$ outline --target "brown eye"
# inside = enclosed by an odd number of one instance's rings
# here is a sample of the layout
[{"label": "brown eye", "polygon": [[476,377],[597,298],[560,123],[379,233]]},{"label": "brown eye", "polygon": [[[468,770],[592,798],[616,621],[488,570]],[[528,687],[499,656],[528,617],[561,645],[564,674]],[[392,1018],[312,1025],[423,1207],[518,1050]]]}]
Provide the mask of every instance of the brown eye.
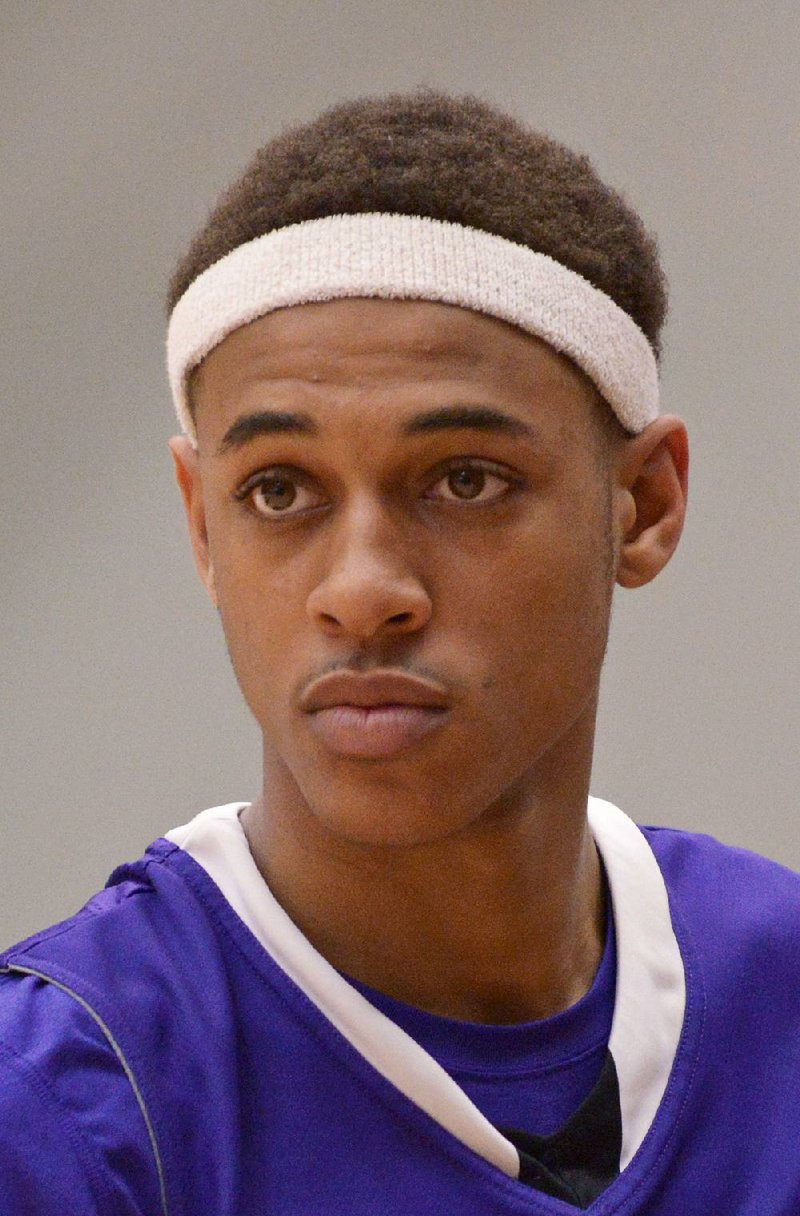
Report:
[{"label": "brown eye", "polygon": [[252,500],[257,509],[263,513],[263,507],[267,508],[267,513],[272,510],[279,512],[286,509],[294,503],[296,496],[296,488],[290,479],[284,475],[273,475],[264,478],[251,490]]},{"label": "brown eye", "polygon": [[304,478],[290,470],[276,468],[272,471],[262,471],[250,478],[233,496],[239,501],[247,503],[251,511],[263,519],[276,519],[296,516],[309,509],[320,505],[320,500],[304,483]]},{"label": "brown eye", "polygon": [[478,497],[485,485],[485,475],[482,469],[465,466],[451,471],[447,476],[448,486],[457,497],[468,499]]},{"label": "brown eye", "polygon": [[461,502],[466,503],[474,501],[480,505],[493,503],[505,497],[513,488],[512,483],[514,479],[510,476],[503,476],[472,461],[462,462],[453,465],[435,485],[445,485],[449,493],[432,495],[437,500],[450,503]]}]

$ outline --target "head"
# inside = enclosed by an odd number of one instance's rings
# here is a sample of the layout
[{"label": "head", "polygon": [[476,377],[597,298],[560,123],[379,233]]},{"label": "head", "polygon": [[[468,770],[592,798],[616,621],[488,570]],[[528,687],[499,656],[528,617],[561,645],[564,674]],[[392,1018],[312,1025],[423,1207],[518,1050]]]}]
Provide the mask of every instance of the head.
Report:
[{"label": "head", "polygon": [[[634,588],[650,581],[668,561],[680,538],[686,497],[687,441],[680,419],[659,416],[634,435],[625,429],[587,373],[546,341],[496,316],[430,299],[341,298],[279,308],[233,329],[202,359],[189,380],[189,405],[197,443],[176,436],[171,445],[199,573],[220,617],[241,690],[263,733],[266,784],[301,802],[320,823],[348,839],[397,844],[436,839],[526,799],[541,773],[574,753],[576,765],[589,768],[598,690],[615,584]],[[635,321],[657,358],[666,294],[653,240],[620,197],[600,182],[588,161],[472,98],[454,99],[426,93],[345,104],[268,144],[222,200],[172,277],[170,311],[199,274],[239,246],[275,229],[328,215],[373,212],[426,216],[497,234],[549,256],[595,285]],[[430,737],[387,759],[334,755],[310,729],[302,697],[316,676],[338,670],[398,669],[434,682],[447,695],[447,719]]]}]

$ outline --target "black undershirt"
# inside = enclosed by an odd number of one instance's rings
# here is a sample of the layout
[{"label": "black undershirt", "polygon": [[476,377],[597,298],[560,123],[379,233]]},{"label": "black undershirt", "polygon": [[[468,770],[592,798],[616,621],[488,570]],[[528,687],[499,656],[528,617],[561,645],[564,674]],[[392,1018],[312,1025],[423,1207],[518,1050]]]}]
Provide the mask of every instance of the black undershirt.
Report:
[{"label": "black undershirt", "polygon": [[518,1149],[521,1165],[519,1180],[548,1195],[565,1201],[580,1209],[586,1209],[619,1174],[622,1137],[621,1113],[616,1070],[611,1052],[607,1051],[601,1073],[595,1086],[576,1112],[563,1127],[550,1136],[539,1136],[502,1126],[497,1129]]}]

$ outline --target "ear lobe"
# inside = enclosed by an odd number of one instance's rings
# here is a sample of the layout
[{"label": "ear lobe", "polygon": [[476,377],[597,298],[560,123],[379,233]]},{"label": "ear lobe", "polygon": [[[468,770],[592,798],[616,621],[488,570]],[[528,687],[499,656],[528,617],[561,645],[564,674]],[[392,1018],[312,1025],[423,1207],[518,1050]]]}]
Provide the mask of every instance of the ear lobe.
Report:
[{"label": "ear lobe", "polygon": [[180,490],[185,512],[196,566],[201,580],[214,606],[218,609],[218,600],[215,582],[213,562],[210,554],[204,501],[198,454],[186,436],[175,436],[168,441],[175,467],[176,480]]},{"label": "ear lobe", "polygon": [[[622,462],[621,477],[627,516],[622,522],[622,537],[617,565],[617,583],[626,588],[634,588],[647,584],[664,568],[677,547],[684,525],[688,492],[688,436],[682,420],[674,416],[659,417],[630,442]],[[632,519],[631,502],[636,510]]]}]

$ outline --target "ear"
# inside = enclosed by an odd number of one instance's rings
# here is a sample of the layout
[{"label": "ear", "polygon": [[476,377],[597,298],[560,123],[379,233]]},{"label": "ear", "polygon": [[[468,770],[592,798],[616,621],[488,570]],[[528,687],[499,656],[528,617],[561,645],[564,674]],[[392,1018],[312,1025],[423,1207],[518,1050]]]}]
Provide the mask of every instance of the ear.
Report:
[{"label": "ear", "polygon": [[183,500],[196,566],[201,579],[214,606],[218,608],[218,600],[215,584],[213,564],[210,554],[198,454],[186,436],[175,436],[168,441],[175,466],[176,478]]},{"label": "ear", "polygon": [[621,536],[617,565],[616,581],[625,588],[634,588],[647,584],[663,569],[676,549],[683,529],[688,495],[688,435],[683,421],[676,416],[666,415],[656,419],[640,433],[625,443],[621,453],[617,475],[618,499],[622,503],[619,516]]}]

